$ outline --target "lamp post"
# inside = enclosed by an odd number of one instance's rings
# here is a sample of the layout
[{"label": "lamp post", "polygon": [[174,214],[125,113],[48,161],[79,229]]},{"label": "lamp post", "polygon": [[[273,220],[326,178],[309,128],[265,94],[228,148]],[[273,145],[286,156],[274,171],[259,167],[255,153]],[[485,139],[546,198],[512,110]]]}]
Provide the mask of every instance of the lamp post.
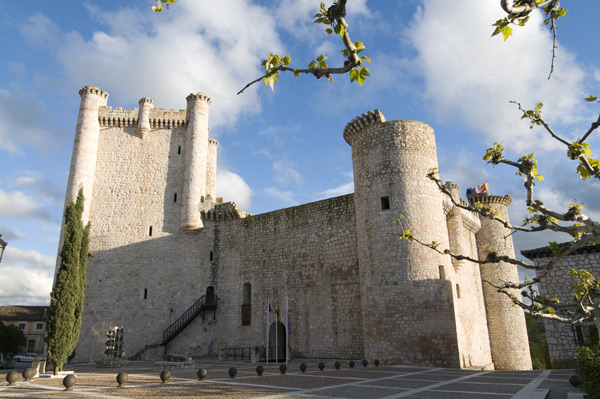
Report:
[{"label": "lamp post", "polygon": [[1,239],[2,235],[0,233],[0,261],[1,263],[3,253],[7,245],[7,242]]}]

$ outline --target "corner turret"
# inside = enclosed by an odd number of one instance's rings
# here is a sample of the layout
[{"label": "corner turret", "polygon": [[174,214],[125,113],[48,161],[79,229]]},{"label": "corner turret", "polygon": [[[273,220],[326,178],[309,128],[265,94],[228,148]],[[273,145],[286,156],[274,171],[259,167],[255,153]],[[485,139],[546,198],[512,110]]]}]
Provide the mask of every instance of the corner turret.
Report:
[{"label": "corner turret", "polygon": [[85,86],[79,92],[81,98],[72,156],[67,187],[67,191],[65,201],[65,208],[71,200],[75,200],[78,194],[80,188],[82,188],[85,200],[82,218],[85,225],[89,220],[89,216],[95,172],[100,128],[98,117],[99,107],[106,106],[109,93],[94,86]]},{"label": "corner turret", "polygon": [[150,132],[150,110],[154,107],[154,103],[151,99],[144,97],[139,100],[138,128],[141,138],[144,138],[146,134]]},{"label": "corner turret", "polygon": [[[514,304],[508,296],[498,292],[494,285],[501,285],[505,282],[513,282],[520,281],[516,265],[501,262],[482,264],[480,268],[483,285],[483,292],[489,330],[492,359],[497,370],[530,370],[532,366],[524,313],[522,309]],[[479,259],[483,260],[487,258],[489,251],[495,251],[498,256],[506,255],[514,259],[515,255],[511,232],[499,222],[487,217],[481,217],[481,229],[476,234]],[[511,196],[501,196],[482,194],[474,194],[467,197],[472,206],[479,202],[483,205],[490,206],[508,222],[508,207],[512,201]],[[519,290],[514,290],[513,295],[520,297]]]},{"label": "corner turret", "polygon": [[209,139],[208,138],[208,109],[211,101],[209,97],[201,93],[187,95],[187,123],[185,153],[185,166],[183,188],[183,200],[180,226],[182,230],[191,230],[198,229],[203,227],[199,209],[200,203],[204,201],[206,193],[207,167]]}]

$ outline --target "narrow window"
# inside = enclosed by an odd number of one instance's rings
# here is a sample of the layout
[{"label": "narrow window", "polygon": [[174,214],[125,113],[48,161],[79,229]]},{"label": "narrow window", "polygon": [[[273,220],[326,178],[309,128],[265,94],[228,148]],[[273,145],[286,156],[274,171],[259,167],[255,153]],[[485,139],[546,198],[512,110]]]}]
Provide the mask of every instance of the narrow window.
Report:
[{"label": "narrow window", "polygon": [[460,289],[460,288],[459,284],[456,284],[456,290],[457,298],[461,298]]},{"label": "narrow window", "polygon": [[442,265],[440,265],[439,268],[439,277],[440,279],[444,279],[446,278],[444,266]]},{"label": "narrow window", "polygon": [[178,154],[181,154],[181,146],[178,146]]},{"label": "narrow window", "polygon": [[213,259],[213,253],[211,250],[210,255],[210,260],[212,263]]},{"label": "narrow window", "polygon": [[174,193],[174,202],[177,202],[177,193]]},{"label": "narrow window", "polygon": [[151,235],[152,237],[152,230],[153,230],[152,226],[150,226],[148,232],[150,237]]},{"label": "narrow window", "polygon": [[381,197],[381,208],[382,210],[386,210],[390,209],[390,205],[389,196],[385,196]]},{"label": "narrow window", "polygon": [[18,326],[19,329],[23,331],[26,329],[26,323],[19,323]]},{"label": "narrow window", "polygon": [[35,350],[35,345],[36,341],[34,340],[28,340],[27,349],[28,352],[34,352]]},{"label": "narrow window", "polygon": [[244,283],[243,288],[243,292],[242,315],[242,325],[244,326],[251,325],[251,283]]},{"label": "narrow window", "polygon": [[147,288],[144,288],[144,294],[143,299],[147,299]]},{"label": "narrow window", "polygon": [[43,328],[43,323],[36,323],[36,330],[42,330]]}]

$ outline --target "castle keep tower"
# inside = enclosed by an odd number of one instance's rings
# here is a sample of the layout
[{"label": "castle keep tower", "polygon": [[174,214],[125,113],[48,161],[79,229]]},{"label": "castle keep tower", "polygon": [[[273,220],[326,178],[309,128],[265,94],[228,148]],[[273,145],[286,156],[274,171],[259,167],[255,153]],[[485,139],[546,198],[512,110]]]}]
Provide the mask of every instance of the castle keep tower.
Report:
[{"label": "castle keep tower", "polygon": [[[528,370],[532,369],[525,318],[523,310],[512,302],[508,296],[499,292],[490,284],[501,285],[505,282],[519,281],[517,267],[509,263],[501,262],[499,263],[488,263],[481,265],[481,277],[483,281],[483,292],[487,316],[491,350],[495,368],[499,370]],[[515,258],[513,242],[509,230],[493,219],[481,217],[481,230],[476,234],[479,259],[486,259],[488,252],[493,249],[499,256],[505,255]],[[478,202],[484,205],[491,206],[495,211],[500,213],[501,217],[508,221],[508,207],[512,200],[510,196],[494,196],[483,194],[469,195],[469,202],[473,205]],[[520,293],[516,289],[513,294],[520,297]]]},{"label": "castle keep tower", "polygon": [[[401,232],[406,229],[425,242],[437,241],[447,248],[447,229],[440,190],[426,176],[429,170],[438,166],[433,129],[424,123],[404,120],[387,122],[379,109],[350,121],[344,130],[344,138],[352,147],[355,193],[356,224],[358,245],[358,257],[361,282],[364,352],[365,358],[378,358],[391,363],[415,363],[459,368],[452,286],[449,281],[440,279],[440,266],[450,269],[450,259],[416,243],[398,239]],[[413,358],[415,352],[421,352],[422,359]],[[393,223],[402,214],[401,224]]]},{"label": "castle keep tower", "polygon": [[71,164],[69,174],[65,203],[65,208],[69,202],[77,197],[80,188],[83,188],[83,192],[85,199],[83,213],[82,217],[84,225],[89,221],[90,206],[92,199],[92,193],[96,168],[96,164],[100,127],[98,121],[99,112],[99,107],[107,104],[108,93],[94,86],[86,86],[79,91],[81,98],[77,124],[76,129]]},{"label": "castle keep tower", "polygon": [[[185,165],[183,187],[183,202],[181,214],[181,230],[189,230],[202,228],[203,224],[200,217],[199,206],[205,199],[207,192],[206,186],[207,180],[207,164],[209,152],[208,127],[208,109],[211,99],[201,93],[187,95],[187,124],[185,154]],[[211,156],[215,161],[216,148],[213,143],[211,147]],[[213,185],[210,190],[215,190]]]}]

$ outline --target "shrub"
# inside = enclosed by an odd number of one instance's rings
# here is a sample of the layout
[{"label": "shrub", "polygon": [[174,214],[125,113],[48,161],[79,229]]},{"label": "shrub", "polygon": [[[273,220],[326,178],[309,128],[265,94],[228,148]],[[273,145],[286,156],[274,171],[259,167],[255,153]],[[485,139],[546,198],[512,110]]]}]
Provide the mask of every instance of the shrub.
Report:
[{"label": "shrub", "polygon": [[584,390],[588,395],[590,399],[600,399],[600,342],[592,347],[580,346],[576,349],[577,365],[577,371],[583,380],[584,386],[583,385]]}]

